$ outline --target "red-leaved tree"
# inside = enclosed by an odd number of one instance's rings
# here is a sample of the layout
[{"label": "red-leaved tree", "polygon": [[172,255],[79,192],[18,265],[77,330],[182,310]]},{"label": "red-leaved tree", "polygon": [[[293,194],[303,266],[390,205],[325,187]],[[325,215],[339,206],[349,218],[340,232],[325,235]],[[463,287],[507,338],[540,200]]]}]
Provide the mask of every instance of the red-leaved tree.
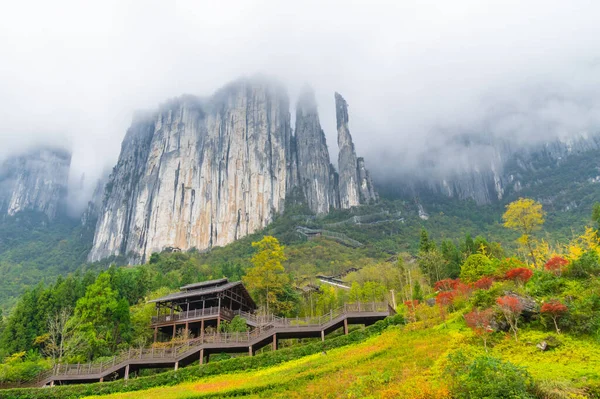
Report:
[{"label": "red-leaved tree", "polygon": [[419,302],[418,300],[409,300],[404,302],[404,305],[407,307],[409,319],[413,322],[417,321],[416,320],[416,315],[415,310],[416,312],[416,307],[418,306]]},{"label": "red-leaved tree", "polygon": [[567,306],[557,300],[553,300],[543,304],[541,308],[541,313],[547,315],[551,317],[554,323],[556,330],[557,334],[560,334],[560,330],[557,323],[558,319],[568,312]]},{"label": "red-leaved tree", "polygon": [[487,341],[489,337],[493,331],[491,325],[494,315],[493,309],[489,308],[482,311],[476,309],[464,315],[464,318],[467,325],[473,332],[483,340],[485,350],[487,351]]},{"label": "red-leaved tree", "polygon": [[510,270],[505,273],[505,278],[513,281],[518,284],[523,284],[527,282],[531,278],[533,274],[532,270],[528,268],[516,268]]},{"label": "red-leaved tree", "polygon": [[506,295],[496,299],[497,305],[504,315],[506,320],[514,334],[514,337],[517,342],[518,339],[517,335],[518,329],[518,321],[522,312],[524,308],[523,304],[518,298],[513,296]]},{"label": "red-leaved tree", "polygon": [[450,291],[442,291],[437,294],[436,298],[436,302],[439,306],[441,319],[445,322],[447,311],[447,307],[451,305],[454,299],[454,293]]},{"label": "red-leaved tree", "polygon": [[545,270],[546,270],[553,273],[558,276],[561,275],[564,269],[568,264],[568,260],[560,256],[554,256],[548,260],[544,266]]},{"label": "red-leaved tree", "polygon": [[452,291],[456,288],[457,284],[461,281],[459,279],[453,280],[455,279],[442,279],[444,280],[437,281],[434,285],[435,292],[436,291]]},{"label": "red-leaved tree", "polygon": [[474,283],[474,287],[477,289],[487,290],[491,287],[493,283],[493,279],[490,277],[482,277]]}]

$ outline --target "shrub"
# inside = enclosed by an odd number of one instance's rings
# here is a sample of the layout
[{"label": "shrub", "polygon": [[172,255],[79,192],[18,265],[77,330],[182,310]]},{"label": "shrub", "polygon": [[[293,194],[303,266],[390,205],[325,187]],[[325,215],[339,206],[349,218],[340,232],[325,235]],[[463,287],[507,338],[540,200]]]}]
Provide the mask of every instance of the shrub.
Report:
[{"label": "shrub", "polygon": [[459,351],[448,356],[449,362],[446,369],[451,378],[451,388],[455,398],[460,399],[520,399],[535,398],[531,393],[533,389],[533,379],[525,369],[491,356],[479,356],[471,362],[468,356]]},{"label": "shrub", "polygon": [[518,268],[509,270],[505,274],[505,279],[513,281],[518,284],[523,284],[530,280],[533,275],[533,271],[528,268]]},{"label": "shrub", "polygon": [[434,285],[435,292],[436,291],[453,291],[456,287],[460,281],[459,279],[453,280],[455,279],[445,279],[443,280],[437,281]]},{"label": "shrub", "polygon": [[599,255],[594,251],[588,251],[583,254],[576,260],[571,263],[571,266],[568,272],[574,277],[581,278],[586,278],[600,274],[600,264]]},{"label": "shrub", "polygon": [[440,311],[440,316],[443,321],[445,321],[446,317],[447,309],[453,302],[454,298],[454,296],[453,292],[446,291],[442,291],[437,294],[436,299],[436,303],[439,307]]},{"label": "shrub", "polygon": [[561,317],[568,312],[568,307],[557,300],[553,300],[543,304],[540,311],[543,314],[549,315],[553,321],[557,334],[560,334],[560,330],[557,323],[557,319]]},{"label": "shrub", "polygon": [[500,287],[493,287],[488,290],[476,290],[473,294],[470,301],[473,307],[478,308],[487,308],[492,306],[496,304],[496,299],[500,294]]},{"label": "shrub", "polygon": [[524,307],[521,301],[515,296],[505,295],[505,296],[497,298],[496,302],[499,308],[504,315],[506,320],[514,334],[515,341],[519,340],[517,336],[518,328],[518,321],[522,312]]},{"label": "shrub", "polygon": [[476,281],[485,276],[492,275],[495,270],[492,262],[487,256],[480,254],[473,254],[468,257],[465,262],[461,267],[461,272],[460,277],[461,281],[467,283],[471,283]]},{"label": "shrub", "polygon": [[505,258],[498,263],[494,276],[499,278],[503,278],[507,271],[518,268],[522,268],[528,266],[524,262],[514,257]]},{"label": "shrub", "polygon": [[474,283],[474,287],[477,289],[484,290],[488,290],[493,284],[493,279],[490,277],[485,276],[481,278]]},{"label": "shrub", "polygon": [[548,260],[544,266],[544,269],[556,275],[561,275],[564,270],[568,264],[568,260],[560,256],[554,256]]},{"label": "shrub", "polygon": [[566,286],[567,281],[564,277],[555,275],[556,274],[536,271],[528,283],[528,290],[531,295],[536,296],[558,295],[562,293]]},{"label": "shrub", "polygon": [[467,325],[473,332],[483,340],[485,350],[487,351],[487,339],[493,332],[491,325],[494,317],[494,313],[493,309],[489,308],[482,311],[476,309],[464,315],[464,318]]}]

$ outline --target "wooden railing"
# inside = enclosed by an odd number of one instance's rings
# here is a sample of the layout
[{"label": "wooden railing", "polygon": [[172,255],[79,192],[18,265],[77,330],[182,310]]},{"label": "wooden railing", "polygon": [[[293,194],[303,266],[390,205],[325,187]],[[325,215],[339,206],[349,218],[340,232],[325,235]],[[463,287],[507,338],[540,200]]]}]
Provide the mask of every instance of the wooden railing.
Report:
[{"label": "wooden railing", "polygon": [[220,315],[227,319],[231,319],[233,316],[233,311],[226,308],[211,307],[209,308],[195,309],[193,310],[175,313],[174,314],[154,316],[152,318],[152,324],[167,322],[172,322],[200,318]]},{"label": "wooden railing", "polygon": [[363,303],[347,304],[324,315],[315,317],[291,318],[283,318],[272,315],[261,316],[239,311],[235,312],[225,309],[232,318],[235,313],[257,325],[254,331],[230,333],[214,333],[204,334],[200,337],[188,340],[179,345],[166,348],[132,348],[106,361],[100,362],[80,364],[58,364],[52,369],[40,374],[33,380],[19,386],[33,386],[53,376],[62,376],[101,375],[106,371],[113,369],[115,371],[136,360],[150,360],[171,359],[175,360],[191,350],[198,350],[198,347],[207,344],[232,344],[241,343],[248,344],[257,340],[266,338],[279,328],[306,328],[323,327],[340,317],[349,313],[389,313],[389,305],[385,303],[372,303]]}]

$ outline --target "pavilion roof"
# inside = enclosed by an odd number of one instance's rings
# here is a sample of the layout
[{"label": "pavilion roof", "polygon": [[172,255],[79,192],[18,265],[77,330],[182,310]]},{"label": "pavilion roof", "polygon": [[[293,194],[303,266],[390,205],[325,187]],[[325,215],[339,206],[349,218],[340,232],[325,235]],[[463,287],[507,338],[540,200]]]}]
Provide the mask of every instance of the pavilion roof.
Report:
[{"label": "pavilion roof", "polygon": [[[167,302],[178,302],[188,298],[200,297],[225,291],[241,286],[242,290],[244,294],[252,305],[256,306],[254,302],[241,281],[233,282],[227,282],[227,279],[220,279],[226,281],[226,284],[216,285],[212,284],[204,288],[200,284],[200,288],[194,289],[188,289],[188,290],[170,294],[163,297],[148,301],[148,303]],[[193,286],[195,284],[190,284],[189,286]],[[188,287],[187,285],[181,288]]]},{"label": "pavilion roof", "polygon": [[180,288],[181,291],[186,291],[195,290],[200,288],[216,286],[227,284],[229,282],[228,278],[220,278],[222,279],[218,279],[201,282],[185,285],[181,287]]}]

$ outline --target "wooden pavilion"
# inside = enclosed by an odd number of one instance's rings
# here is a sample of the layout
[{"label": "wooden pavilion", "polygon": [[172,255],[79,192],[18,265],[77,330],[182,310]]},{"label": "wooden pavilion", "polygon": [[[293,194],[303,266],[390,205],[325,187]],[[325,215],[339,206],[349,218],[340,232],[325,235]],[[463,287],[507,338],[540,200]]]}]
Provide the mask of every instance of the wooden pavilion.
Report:
[{"label": "wooden pavilion", "polygon": [[203,336],[206,329],[219,329],[222,320],[230,321],[236,313],[245,312],[253,313],[258,308],[241,281],[231,282],[226,278],[219,279],[186,285],[180,288],[180,292],[174,293],[148,302],[156,304],[156,316],[152,317],[152,322],[151,326],[154,330],[154,341],[175,338],[178,329],[183,332],[185,337],[198,337]]}]

